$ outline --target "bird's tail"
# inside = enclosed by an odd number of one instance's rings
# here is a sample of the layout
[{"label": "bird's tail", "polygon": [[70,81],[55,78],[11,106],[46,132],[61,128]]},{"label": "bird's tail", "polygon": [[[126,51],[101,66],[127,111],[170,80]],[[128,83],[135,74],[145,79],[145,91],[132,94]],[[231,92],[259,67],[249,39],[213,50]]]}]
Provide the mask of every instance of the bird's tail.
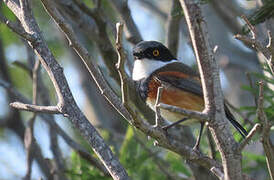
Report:
[{"label": "bird's tail", "polygon": [[241,126],[241,124],[236,121],[234,116],[233,115],[230,111],[226,104],[224,104],[224,108],[226,116],[231,123],[236,129],[243,137],[244,138],[248,135],[247,131]]}]

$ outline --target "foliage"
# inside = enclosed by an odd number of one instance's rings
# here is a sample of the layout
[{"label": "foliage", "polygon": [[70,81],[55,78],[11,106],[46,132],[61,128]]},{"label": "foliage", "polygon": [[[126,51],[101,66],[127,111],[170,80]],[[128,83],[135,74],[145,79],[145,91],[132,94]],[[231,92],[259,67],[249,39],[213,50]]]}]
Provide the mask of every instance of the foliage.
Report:
[{"label": "foliage", "polygon": [[[270,85],[274,86],[274,79],[266,76],[260,73],[253,72],[249,74],[257,79],[261,80],[265,82],[264,91],[264,99],[265,105],[264,110],[268,119],[268,120],[273,121],[274,117],[274,100],[273,102],[274,95],[274,91],[268,86]],[[239,110],[244,112],[247,113],[247,118],[249,118],[255,115],[256,115],[256,110],[257,110],[256,106],[244,106],[239,109]],[[253,87],[245,85],[245,86],[241,87],[245,90],[248,91],[253,94],[254,97],[258,97],[259,90],[258,89],[258,85],[257,85]],[[267,64],[264,64],[263,67],[264,70],[270,73],[272,73],[271,72]],[[257,117],[255,122],[259,122],[258,121]]]},{"label": "foliage", "polygon": [[[266,75],[258,73],[253,72],[249,74],[259,80],[265,82],[263,95],[264,93],[264,111],[268,120],[273,122],[274,116],[274,100],[273,102],[274,95],[274,91],[268,86],[273,86],[274,84],[274,79],[266,76]],[[243,152],[243,170],[247,173],[263,170],[266,175],[268,170],[267,168],[265,155],[260,155],[248,152]],[[254,120],[250,120],[255,123],[260,123],[257,116],[256,115],[257,111],[257,107],[255,106],[245,106],[240,108],[239,109],[239,110],[245,113],[247,118],[249,119],[254,118]],[[257,101],[259,92],[258,85],[254,86],[256,87],[247,86],[243,86],[243,89],[253,94]],[[263,69],[268,72],[271,73],[271,72],[268,65],[267,64],[263,64]],[[258,135],[257,138],[255,137],[257,136],[253,137],[254,141],[258,140]],[[254,164],[251,167],[250,164]],[[273,127],[271,130],[273,131]],[[255,164],[253,163],[256,162]]]},{"label": "foliage", "polygon": [[[171,152],[167,152],[162,149],[158,148],[154,146],[152,141],[148,141],[143,135],[137,132],[130,126],[129,126],[126,133],[125,138],[122,145],[121,145],[119,154],[121,162],[126,169],[132,179],[137,180],[149,179],[150,180],[163,180],[168,179],[168,176],[160,170],[158,164],[159,164],[172,174],[184,174],[185,177],[191,176],[189,169],[185,165],[185,164],[179,155]],[[80,157],[76,152],[72,152],[71,157],[71,167],[67,174],[73,179],[79,179],[83,180],[88,179],[97,179],[104,180],[109,178],[105,177],[96,169],[86,161]]]},{"label": "foliage", "polygon": [[67,171],[67,175],[72,179],[77,180],[82,180],[97,179],[104,180],[109,180],[112,178],[110,177],[105,177],[102,173],[89,163],[78,155],[78,153],[74,152],[72,152],[71,157],[71,168]]},{"label": "foliage", "polygon": [[260,23],[262,23],[268,19],[269,19],[274,16],[274,1],[272,0],[268,1],[266,1],[264,5],[257,10],[248,17],[248,18],[252,25],[256,25]]}]

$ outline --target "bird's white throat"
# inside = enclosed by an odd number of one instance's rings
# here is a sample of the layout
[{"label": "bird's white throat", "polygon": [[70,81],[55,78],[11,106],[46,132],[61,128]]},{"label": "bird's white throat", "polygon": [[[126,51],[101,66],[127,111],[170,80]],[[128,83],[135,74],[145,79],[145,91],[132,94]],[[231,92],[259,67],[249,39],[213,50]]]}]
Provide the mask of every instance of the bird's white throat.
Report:
[{"label": "bird's white throat", "polygon": [[133,71],[132,75],[132,79],[135,81],[136,81],[140,80],[144,78],[148,78],[154,71],[168,64],[175,62],[177,62],[177,60],[174,60],[166,62],[161,61],[157,60],[144,59],[140,60],[135,60],[134,63]]}]

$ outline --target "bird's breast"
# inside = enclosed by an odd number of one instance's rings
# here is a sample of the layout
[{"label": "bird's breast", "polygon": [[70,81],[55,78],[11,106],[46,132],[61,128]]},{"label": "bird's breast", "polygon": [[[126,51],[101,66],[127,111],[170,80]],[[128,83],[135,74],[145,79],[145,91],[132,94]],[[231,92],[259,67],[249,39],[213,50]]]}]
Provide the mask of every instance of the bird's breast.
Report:
[{"label": "bird's breast", "polygon": [[[164,84],[156,79],[157,78],[151,78],[149,82],[147,84],[147,92],[146,103],[148,104],[150,108],[154,110],[158,89],[161,85],[163,88],[160,101],[162,103],[171,105],[179,107],[185,109],[197,111],[202,111],[204,108],[204,102],[203,97],[197,95],[193,93],[186,91],[183,90],[167,84]],[[180,114],[171,112],[167,110],[161,109],[161,115],[167,120],[172,121],[176,121],[182,119],[184,116]]]}]

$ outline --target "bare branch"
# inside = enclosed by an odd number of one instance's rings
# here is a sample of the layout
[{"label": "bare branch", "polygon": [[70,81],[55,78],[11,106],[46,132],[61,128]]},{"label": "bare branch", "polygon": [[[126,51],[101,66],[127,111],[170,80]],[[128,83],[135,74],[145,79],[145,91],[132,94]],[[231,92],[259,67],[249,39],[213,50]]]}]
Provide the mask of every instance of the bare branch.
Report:
[{"label": "bare branch", "polygon": [[127,4],[127,1],[119,0],[113,0],[109,2],[111,2],[115,8],[119,13],[124,21],[124,22],[126,26],[127,31],[126,32],[126,36],[128,41],[134,44],[136,44],[141,41],[142,41],[142,38],[140,33],[135,23],[132,18],[130,10]]},{"label": "bare branch", "polygon": [[251,140],[252,138],[261,127],[262,126],[258,123],[257,122],[249,132],[245,139],[241,143],[238,148],[238,151],[242,151],[245,147]]},{"label": "bare branch", "polygon": [[[8,70],[5,57],[3,51],[2,43],[0,38],[0,60],[1,58],[0,65],[0,70],[2,78],[7,82],[0,80],[0,86],[4,85],[7,91],[8,101],[13,101],[20,96],[20,100],[25,100],[26,98],[21,95],[18,95],[21,93],[16,92],[8,82],[12,82],[9,74],[7,70]],[[19,137],[20,141],[24,142],[24,134],[26,129],[22,118],[18,110],[12,108],[6,120],[6,127],[10,129],[13,132]],[[33,155],[39,166],[44,175],[46,179],[52,179],[52,176],[50,172],[50,169],[44,158],[39,145],[38,145],[36,141],[34,141],[33,144],[33,152],[35,152]]]},{"label": "bare branch", "polygon": [[162,127],[163,124],[164,126],[164,121],[161,115],[161,111],[159,105],[161,99],[163,88],[164,87],[158,87],[156,99],[154,109],[155,107],[155,125],[153,126],[158,127]]},{"label": "bare branch", "polygon": [[263,126],[262,131],[261,140],[266,156],[266,160],[268,169],[271,179],[274,179],[274,150],[273,152],[274,146],[271,141],[270,136],[271,123],[270,122],[267,118],[267,117],[264,111],[264,94],[263,90],[264,86],[264,82],[261,81],[259,84],[259,96],[258,101],[257,116]]},{"label": "bare branch", "polygon": [[197,119],[201,121],[208,121],[209,119],[209,118],[208,114],[207,114],[203,112],[195,111],[184,109],[174,106],[166,104],[160,103],[158,106],[161,108],[168,110],[173,112],[180,113],[189,117]]},{"label": "bare branch", "polygon": [[23,38],[31,42],[34,42],[35,40],[35,38],[30,34],[25,31],[19,23],[16,23],[11,21],[6,18],[0,13],[0,21],[5,24],[13,31],[17,34],[19,35]]},{"label": "bare branch", "polygon": [[212,167],[210,170],[211,172],[217,176],[220,180],[224,180],[224,175],[222,171],[219,171],[221,170],[215,167]]},{"label": "bare branch", "polygon": [[208,143],[210,148],[209,157],[213,158],[211,159],[216,159],[216,152],[217,154],[216,148],[214,142],[214,138],[213,140],[212,134],[211,134],[209,129],[207,129],[207,135]]},{"label": "bare branch", "polygon": [[14,103],[10,103],[10,106],[14,108],[16,108],[22,110],[34,112],[38,112],[54,114],[59,114],[63,113],[59,110],[58,106],[40,106],[32,104],[26,104],[19,102],[12,102]]},{"label": "bare branch", "polygon": [[[32,118],[29,120],[28,125],[25,131],[24,140],[24,144],[27,151],[27,170],[26,174],[24,178],[26,180],[30,180],[31,178],[32,168],[32,164],[34,157],[34,150],[33,152],[34,146],[34,141],[36,141],[36,140],[34,136],[34,125],[36,117],[36,113],[34,111]],[[34,66],[32,71],[33,83],[33,104],[36,104],[37,100],[37,79],[40,62],[37,60]]]},{"label": "bare branch", "polygon": [[116,47],[118,55],[118,61],[116,65],[116,67],[118,71],[120,77],[121,85],[122,101],[123,105],[127,105],[128,103],[128,92],[127,77],[127,73],[126,75],[124,64],[125,66],[125,54],[123,48],[122,42],[123,32],[123,23],[117,23],[116,26],[117,35],[116,36]]},{"label": "bare branch", "polygon": [[[249,86],[253,89],[257,87],[254,87],[254,86],[250,72],[246,72],[247,79],[249,83]],[[257,108],[258,106],[257,102],[258,104],[257,95],[255,94],[253,94],[254,98],[254,103],[256,106]]]},{"label": "bare branch", "polygon": [[244,15],[242,15],[241,18],[245,21],[248,26],[250,30],[252,35],[252,39],[256,39],[257,37],[257,31],[255,27],[249,22],[248,18]]},{"label": "bare branch", "polygon": [[[138,128],[146,134],[151,136],[159,141],[159,145],[169,149],[209,169],[209,168],[213,166],[222,168],[221,164],[205,156],[193,151],[191,147],[186,146],[181,142],[175,140],[169,139],[162,130],[158,128],[154,128],[149,124],[136,116],[133,117],[122,104],[117,95],[113,92],[105,81],[97,67],[93,65],[89,53],[84,49],[75,36],[71,28],[54,7],[52,7],[50,2],[46,0],[42,1],[49,13],[64,32],[70,41],[70,44],[80,56],[91,73],[96,80],[97,84],[103,95],[107,96],[115,107],[126,117]],[[41,62],[47,71],[55,87],[60,103],[61,101],[62,112],[67,115],[72,122],[80,131],[92,146],[94,150],[104,163],[108,170],[117,170],[119,175],[123,174],[124,170],[120,166],[119,162],[112,154],[108,147],[104,143],[103,139],[98,135],[93,126],[91,126],[86,118],[79,109],[74,100],[69,89],[66,81],[64,77],[62,69],[51,54],[41,37],[39,33],[37,24],[31,24],[35,26],[26,26],[29,31],[36,33],[39,39],[39,44],[31,44],[35,51],[41,58]],[[102,155],[104,154],[108,154],[109,158]],[[111,175],[117,177],[116,173]],[[31,23],[35,23],[34,19]],[[136,115],[135,111],[133,115]]]},{"label": "bare branch", "polygon": [[[96,23],[97,31],[92,31],[96,33],[93,36],[94,41],[95,41],[102,56],[103,60],[107,67],[110,72],[110,76],[114,78],[118,83],[119,81],[119,76],[114,66],[117,58],[117,54],[112,44],[107,31],[107,21],[102,9],[100,9],[100,6],[93,9],[91,9],[85,5],[85,3],[80,0],[73,0],[75,3],[80,9],[79,11],[76,7],[74,8],[77,13],[79,17],[75,17],[75,14],[71,15],[67,11],[71,12],[71,6],[75,7],[74,6],[74,3],[67,3],[67,1],[62,0],[57,2],[59,4],[63,6],[61,7],[64,7],[69,6],[66,8],[66,12],[73,20],[73,17],[78,19],[75,20],[78,21],[80,17],[83,21],[85,21],[84,16],[85,14],[89,15],[87,17],[87,21],[89,22],[94,19],[95,23]],[[91,23],[84,23],[84,26],[91,26]],[[83,30],[88,34],[89,37],[91,35],[87,33],[91,32]],[[81,24],[79,28],[84,27]]]},{"label": "bare branch", "polygon": [[66,22],[55,8],[51,6],[53,5],[46,0],[42,0],[43,3],[46,9],[52,17],[60,27],[61,29],[67,37],[69,41],[71,47],[77,52],[90,74],[93,78],[96,84],[101,92],[101,94],[105,96],[108,101],[113,105],[121,115],[127,119],[131,119],[130,115],[127,111],[122,105],[114,92],[109,87],[98,67],[93,63],[94,61],[92,60],[90,55],[86,49],[81,45],[79,41],[76,37],[74,32],[70,25],[66,23]]},{"label": "bare branch", "polygon": [[29,180],[31,179],[32,167],[33,158],[34,152],[34,144],[33,144],[35,140],[33,133],[33,129],[34,123],[36,117],[36,113],[35,112],[30,120],[29,119],[28,125],[25,131],[24,140],[25,150],[26,148],[27,154],[27,169],[26,174],[24,178],[24,180]]},{"label": "bare branch", "polygon": [[179,41],[179,32],[180,22],[182,15],[180,14],[181,12],[181,8],[179,0],[172,0],[172,5],[168,18],[167,25],[166,38],[167,46],[174,56],[178,55],[177,54],[178,47]]},{"label": "bare branch", "polygon": [[[35,50],[36,54],[40,57],[41,62],[43,66],[47,72],[55,88],[58,98],[58,104],[63,115],[66,115],[87,140],[92,147],[95,152],[107,168],[114,179],[129,179],[127,174],[125,170],[117,158],[113,154],[109,147],[105,143],[103,139],[96,130],[89,122],[77,105],[73,97],[61,67],[57,62],[47,46],[44,41],[39,28],[31,12],[25,12],[26,14],[18,12],[14,12],[17,13],[23,14],[24,17],[20,18],[19,19],[26,32],[32,34],[37,38],[35,42],[30,42],[31,47]],[[53,8],[51,2],[49,3],[45,0],[43,0],[43,4],[49,9],[53,11],[50,12],[56,12],[55,6]],[[88,56],[88,52],[84,55]]]},{"label": "bare branch", "polygon": [[[207,157],[205,157],[200,154],[199,154],[190,147],[178,141],[169,139],[166,135],[166,133],[159,127],[152,126],[145,121],[143,121],[137,113],[137,112],[131,109],[128,104],[123,104],[128,108],[126,108],[129,112],[131,118],[133,118],[128,120],[133,124],[133,125],[141,130],[146,134],[156,139],[157,141],[157,145],[167,148],[185,157],[189,158],[189,160],[197,162],[197,163],[208,168],[216,165],[216,167],[220,167],[221,168],[220,164],[216,163],[217,162],[211,160]],[[127,95],[125,95],[126,99]]]},{"label": "bare branch", "polygon": [[234,36],[237,39],[241,41],[246,45],[249,47],[251,47],[257,51],[262,53],[265,58],[265,60],[267,63],[272,73],[273,76],[274,74],[274,59],[273,61],[274,53],[274,49],[272,41],[272,36],[269,30],[268,32],[269,44],[266,46],[264,46],[262,42],[257,38],[257,32],[254,26],[251,25],[251,24],[245,16],[242,16],[242,17],[250,28],[252,34],[252,38],[250,38],[246,36],[238,34]]},{"label": "bare branch", "polygon": [[218,66],[214,57],[208,40],[208,36],[206,24],[202,16],[201,10],[199,6],[196,1],[192,0],[180,0],[182,8],[184,12],[185,18],[187,23],[193,46],[201,78],[201,81],[203,89],[205,108],[204,112],[209,115],[209,127],[212,133],[219,151],[220,151],[222,162],[224,165],[224,178],[227,179],[242,180],[241,161],[241,154],[233,149],[237,148],[237,144],[234,139],[225,116],[223,96],[220,83],[219,71]]}]

